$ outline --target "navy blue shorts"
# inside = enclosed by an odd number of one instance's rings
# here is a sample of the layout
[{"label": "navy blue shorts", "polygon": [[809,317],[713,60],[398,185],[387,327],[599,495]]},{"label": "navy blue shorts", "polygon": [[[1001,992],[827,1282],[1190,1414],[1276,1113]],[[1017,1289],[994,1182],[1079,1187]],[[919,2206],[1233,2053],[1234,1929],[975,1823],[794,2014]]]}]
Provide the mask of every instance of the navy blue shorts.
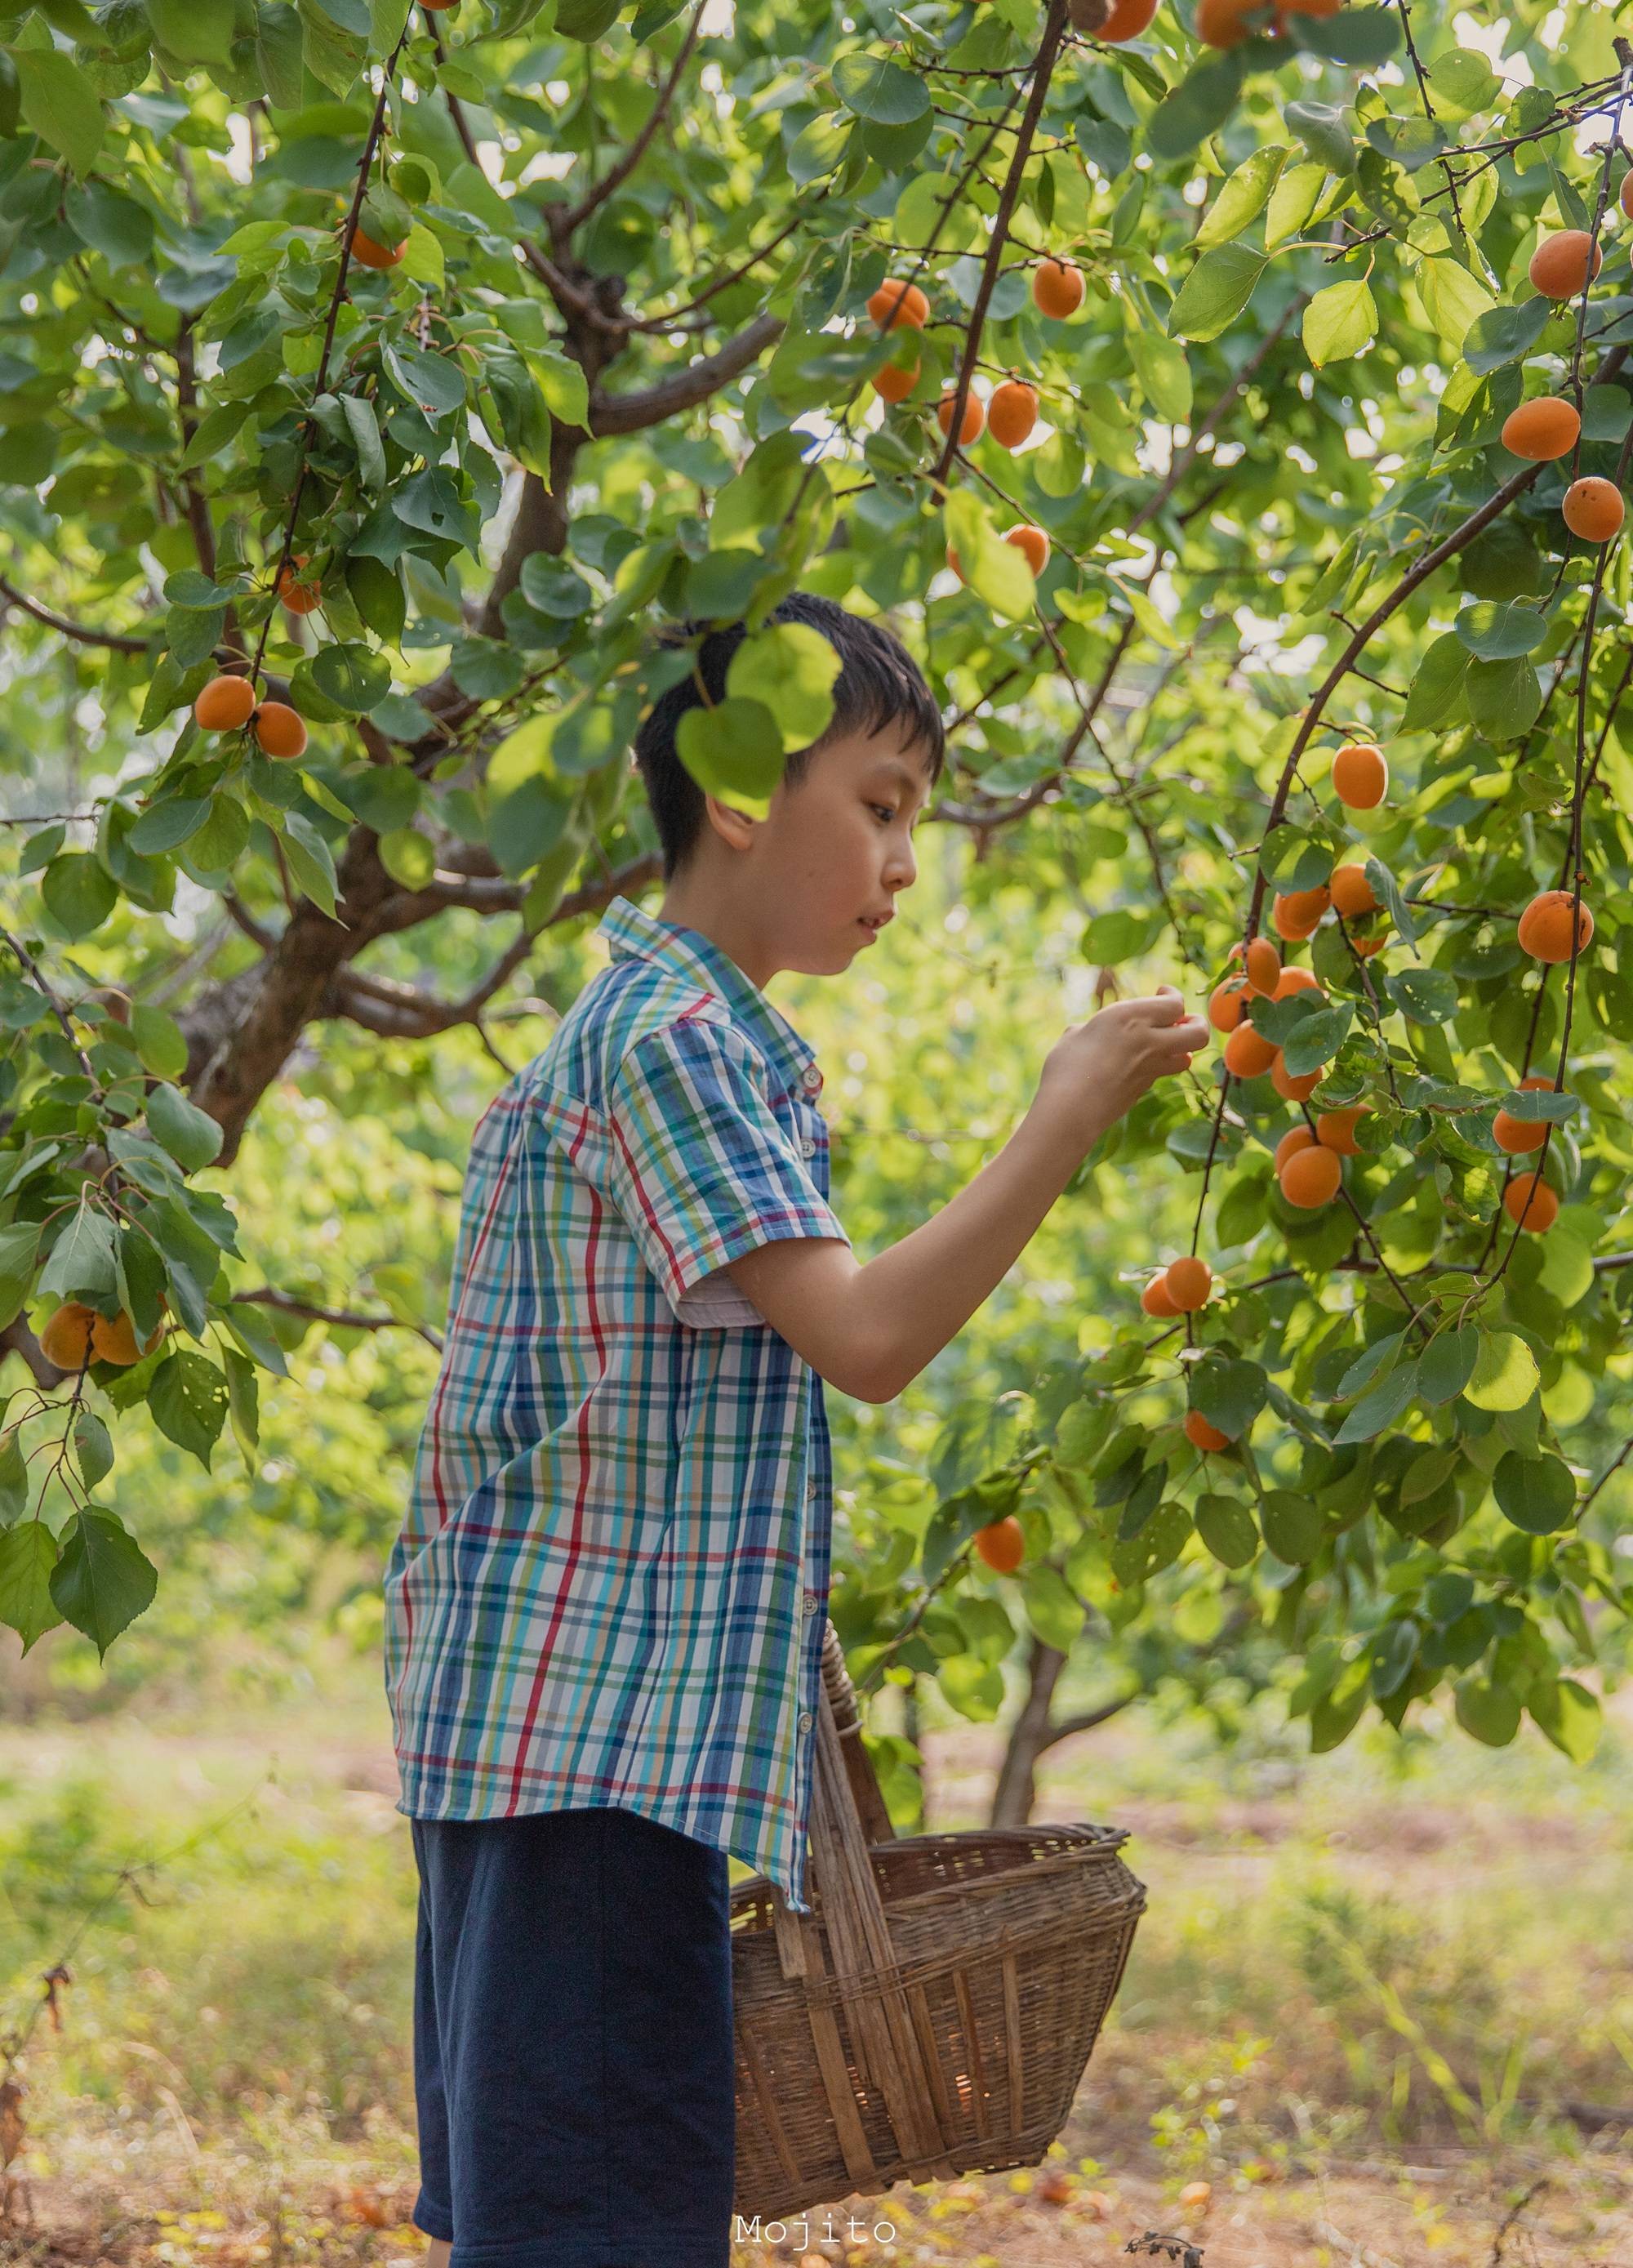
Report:
[{"label": "navy blue shorts", "polygon": [[413,2048],[422,2182],[412,2220],[429,2236],[452,2241],[452,2268],[730,2268],[734,2185],[735,2118],[728,1859],[725,1852],[627,1810],[599,1808],[478,1822],[410,1820],[419,1876]]}]

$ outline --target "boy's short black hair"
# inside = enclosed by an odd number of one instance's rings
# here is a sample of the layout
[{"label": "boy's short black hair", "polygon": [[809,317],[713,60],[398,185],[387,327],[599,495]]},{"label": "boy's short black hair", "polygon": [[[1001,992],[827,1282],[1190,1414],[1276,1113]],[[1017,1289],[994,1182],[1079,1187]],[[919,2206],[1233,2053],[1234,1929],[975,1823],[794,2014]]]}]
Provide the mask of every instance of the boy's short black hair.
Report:
[{"label": "boy's short black hair", "polygon": [[[826,596],[793,591],[769,611],[768,622],[800,622],[817,630],[838,652],[842,666],[833,688],[835,711],[828,728],[815,741],[785,757],[784,785],[795,786],[822,747],[858,730],[882,733],[895,721],[926,750],[931,785],[938,779],[945,760],[945,737],[938,706],[916,662],[895,635],[880,622],[857,616]],[[747,630],[739,622],[702,635],[695,668],[658,698],[636,735],[635,754],[661,844],[665,882],[687,864],[705,820],[703,792],[679,757],[675,743],[680,719],[703,701],[695,676],[701,674],[710,703],[725,698],[727,668]],[[704,625],[695,621],[666,625],[658,637],[660,649],[692,643]]]}]

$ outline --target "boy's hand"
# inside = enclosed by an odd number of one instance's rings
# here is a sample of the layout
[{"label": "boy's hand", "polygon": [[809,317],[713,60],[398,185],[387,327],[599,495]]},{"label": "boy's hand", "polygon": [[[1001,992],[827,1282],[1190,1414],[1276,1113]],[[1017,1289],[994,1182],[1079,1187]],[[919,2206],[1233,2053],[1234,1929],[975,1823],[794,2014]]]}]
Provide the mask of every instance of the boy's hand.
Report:
[{"label": "boy's hand", "polygon": [[1051,1049],[1041,1070],[1035,1105],[1056,1124],[1065,1124],[1081,1139],[1085,1154],[1105,1130],[1122,1116],[1160,1077],[1186,1070],[1195,1054],[1209,1044],[1208,1026],[1199,1015],[1187,1015],[1179,992],[1166,985],[1155,996],[1108,1003],[1085,1024],[1070,1027]]}]

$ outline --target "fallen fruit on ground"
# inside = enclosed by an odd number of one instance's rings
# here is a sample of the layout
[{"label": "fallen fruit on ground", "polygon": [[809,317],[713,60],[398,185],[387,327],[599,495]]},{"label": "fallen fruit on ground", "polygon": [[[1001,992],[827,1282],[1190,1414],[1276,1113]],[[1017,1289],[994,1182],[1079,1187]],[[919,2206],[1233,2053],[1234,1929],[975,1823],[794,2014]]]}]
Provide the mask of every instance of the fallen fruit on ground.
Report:
[{"label": "fallen fruit on ground", "polygon": [[[1546,964],[1564,962],[1571,958],[1573,925],[1571,917],[1574,894],[1563,888],[1541,894],[1530,902],[1519,919],[1517,935],[1521,949]],[[1585,903],[1579,904],[1575,929],[1578,952],[1585,950],[1593,936],[1593,916]]]},{"label": "fallen fruit on ground", "polygon": [[1018,1520],[1011,1514],[977,1529],[974,1537],[975,1548],[984,1562],[996,1572],[1012,1572],[1019,1566],[1025,1555],[1024,1532]]},{"label": "fallen fruit on ground", "polygon": [[218,732],[239,728],[247,722],[256,705],[254,688],[247,677],[224,674],[209,681],[199,693],[194,705],[195,718],[202,731]]},{"label": "fallen fruit on ground", "polygon": [[1559,1197],[1537,1171],[1514,1176],[1509,1182],[1503,1197],[1504,1209],[1522,1230],[1541,1233],[1553,1225],[1559,1210]]},{"label": "fallen fruit on ground", "polygon": [[[1497,1147],[1506,1154],[1527,1154],[1541,1148],[1547,1138],[1547,1122],[1519,1119],[1500,1107],[1494,1117],[1492,1130]],[[1540,1091],[1553,1088],[1554,1081],[1541,1075],[1533,1075],[1521,1079],[1519,1084],[1521,1091]]]},{"label": "fallen fruit on ground", "polygon": [[1314,1210],[1328,1204],[1336,1195],[1342,1181],[1341,1162],[1336,1152],[1314,1143],[1290,1157],[1278,1173],[1278,1182],[1285,1202],[1297,1208]]}]

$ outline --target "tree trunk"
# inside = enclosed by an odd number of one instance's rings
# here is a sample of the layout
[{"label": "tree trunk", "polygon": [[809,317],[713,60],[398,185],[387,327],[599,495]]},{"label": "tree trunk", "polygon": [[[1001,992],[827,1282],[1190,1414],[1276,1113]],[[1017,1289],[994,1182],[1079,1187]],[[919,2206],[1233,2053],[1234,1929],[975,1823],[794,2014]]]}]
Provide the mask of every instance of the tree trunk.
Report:
[{"label": "tree trunk", "polygon": [[1012,1727],[995,1790],[989,1822],[993,1827],[1022,1827],[1029,1822],[1036,1796],[1035,1769],[1041,1756],[1056,1742],[1107,1720],[1139,1697],[1137,1688],[1093,1709],[1056,1721],[1050,1716],[1053,1695],[1067,1658],[1033,1636],[1029,1648],[1029,1690]]}]

